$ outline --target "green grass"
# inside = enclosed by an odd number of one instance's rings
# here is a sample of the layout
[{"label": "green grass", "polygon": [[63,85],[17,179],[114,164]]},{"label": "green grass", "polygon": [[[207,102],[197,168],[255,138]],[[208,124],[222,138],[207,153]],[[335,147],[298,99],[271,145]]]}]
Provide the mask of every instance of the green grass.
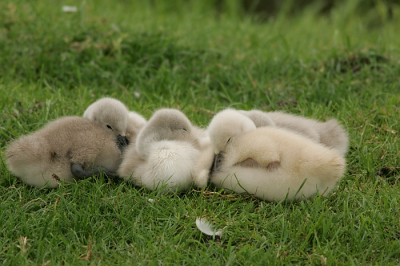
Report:
[{"label": "green grass", "polygon": [[[373,11],[361,17],[352,12],[351,3],[337,7],[327,17],[315,16],[312,7],[292,18],[280,16],[264,24],[238,14],[236,5],[227,6],[225,13],[219,15],[209,8],[211,1],[183,5],[178,0],[167,3],[156,1],[156,7],[137,1],[49,1],[7,1],[0,2],[0,139],[1,151],[0,174],[0,263],[7,265],[42,264],[52,265],[103,264],[274,265],[302,264],[329,265],[400,265],[400,208],[399,173],[381,177],[375,174],[381,167],[399,167],[400,97],[400,37],[398,30],[400,9],[395,5],[393,20],[376,24]],[[54,190],[32,188],[23,184],[5,168],[4,152],[9,141],[40,128],[49,121],[65,115],[81,115],[90,103],[103,96],[110,96],[121,100],[130,108],[149,118],[154,111],[162,107],[180,108],[196,125],[206,126],[214,113],[229,106],[244,109],[281,110],[320,120],[336,117],[350,132],[350,149],[347,156],[347,173],[332,194],[326,198],[319,197],[302,202],[264,202],[249,196],[233,194],[210,187],[203,191],[195,189],[183,194],[166,195],[135,187],[125,182],[95,178],[76,183],[65,184]],[[219,228],[226,227],[222,240],[211,241],[196,229],[195,219],[203,214]],[[77,5],[81,10],[76,13],[62,13],[61,4]]]}]

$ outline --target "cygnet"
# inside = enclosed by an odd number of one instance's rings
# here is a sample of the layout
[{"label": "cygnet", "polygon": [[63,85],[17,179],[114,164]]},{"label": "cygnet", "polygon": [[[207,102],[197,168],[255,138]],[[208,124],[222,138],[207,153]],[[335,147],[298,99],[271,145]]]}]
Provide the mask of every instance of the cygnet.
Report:
[{"label": "cygnet", "polygon": [[[218,156],[222,156],[214,165],[210,175],[210,181],[218,187],[225,188],[238,192],[247,192],[257,197],[268,201],[290,199],[303,200],[317,194],[327,195],[342,177],[345,171],[345,160],[336,149],[330,149],[307,138],[284,129],[273,127],[264,127],[239,135],[227,146],[225,151]],[[204,185],[204,181],[197,183]]]},{"label": "cygnet", "polygon": [[113,175],[121,162],[121,151],[117,145],[115,138],[111,131],[99,127],[88,120],[81,117],[64,117],[51,122],[41,129],[28,135],[22,137],[10,143],[6,151],[6,163],[10,171],[16,176],[29,185],[37,187],[42,187],[47,186],[51,188],[55,188],[59,180],[72,181],[74,177],[79,179],[99,174],[100,170],[109,175]]},{"label": "cygnet", "polygon": [[128,146],[123,156],[123,160],[117,173],[123,178],[137,185],[146,187],[150,189],[162,188],[164,192],[180,190],[184,190],[188,188],[192,182],[192,174],[195,163],[200,154],[200,144],[198,134],[203,132],[199,129],[194,127],[186,116],[180,111],[173,109],[161,109],[156,111],[139,133],[136,142],[136,146]]}]

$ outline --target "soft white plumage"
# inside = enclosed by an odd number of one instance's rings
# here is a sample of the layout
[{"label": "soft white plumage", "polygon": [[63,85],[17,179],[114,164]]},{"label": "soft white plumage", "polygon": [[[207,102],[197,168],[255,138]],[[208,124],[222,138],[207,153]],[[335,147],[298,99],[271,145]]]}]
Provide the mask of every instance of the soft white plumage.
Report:
[{"label": "soft white plumage", "polygon": [[162,188],[164,192],[171,192],[179,190],[186,190],[192,183],[192,177],[193,167],[200,154],[199,150],[195,148],[189,142],[169,140],[165,140],[152,143],[148,147],[150,151],[148,156],[145,160],[138,156],[134,148],[128,147],[124,155],[123,160],[118,171],[119,175],[125,179],[129,180],[139,186],[144,186],[152,190]]}]

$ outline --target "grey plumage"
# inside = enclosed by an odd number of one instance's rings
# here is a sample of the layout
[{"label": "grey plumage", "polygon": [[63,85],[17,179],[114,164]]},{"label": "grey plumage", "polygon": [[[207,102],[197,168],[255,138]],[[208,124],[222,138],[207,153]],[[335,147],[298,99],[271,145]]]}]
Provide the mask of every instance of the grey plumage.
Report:
[{"label": "grey plumage", "polygon": [[72,181],[73,177],[72,169],[77,173],[82,169],[80,178],[91,173],[97,174],[101,168],[108,173],[112,173],[116,171],[121,161],[121,152],[116,143],[115,137],[111,131],[102,128],[81,117],[70,116],[58,119],[51,122],[41,129],[28,135],[20,137],[9,144],[6,151],[6,163],[10,171],[16,176],[29,185],[40,187],[47,185],[52,188],[57,187],[57,181],[61,180]]},{"label": "grey plumage", "polygon": [[334,119],[329,120],[325,122],[321,122],[316,120],[282,112],[264,112],[257,110],[244,111],[242,109],[240,112],[250,118],[256,125],[258,127],[272,126],[271,121],[278,127],[290,130],[326,146],[338,150],[343,157],[348,149],[348,135],[344,128]]},{"label": "grey plumage", "polygon": [[125,136],[128,123],[129,110],[127,108],[123,103],[118,100],[111,98],[106,97],[98,100],[90,105],[84,112],[83,117],[91,121],[99,126],[109,130],[117,137],[118,135]]},{"label": "grey plumage", "polygon": [[174,109],[161,109],[156,111],[143,129],[139,132],[136,143],[136,149],[140,156],[146,159],[149,154],[149,148],[150,144],[158,141],[165,140],[187,141],[191,142],[197,146],[197,137],[192,134],[193,127],[190,121],[183,113],[178,110]]},{"label": "grey plumage", "polygon": [[102,127],[112,131],[114,135],[118,138],[118,142],[122,148],[129,144],[134,145],[138,134],[147,122],[145,118],[139,114],[133,111],[129,111],[127,107],[120,101],[113,98],[106,97],[98,100],[90,105],[85,111],[83,117]]},{"label": "grey plumage", "polygon": [[128,122],[126,132],[126,137],[128,140],[130,144],[135,144],[136,139],[141,129],[146,125],[147,121],[144,117],[137,113],[132,111],[130,111],[128,115]]},{"label": "grey plumage", "polygon": [[238,112],[245,115],[251,119],[254,123],[256,127],[275,126],[276,126],[275,122],[272,119],[268,114],[262,111],[258,110],[249,110],[251,111],[238,110]]}]

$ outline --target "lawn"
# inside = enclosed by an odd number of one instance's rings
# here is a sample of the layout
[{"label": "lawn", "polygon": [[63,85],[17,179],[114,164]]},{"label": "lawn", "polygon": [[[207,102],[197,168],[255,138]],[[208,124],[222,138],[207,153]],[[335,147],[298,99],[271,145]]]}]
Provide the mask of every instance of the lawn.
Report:
[{"label": "lawn", "polygon": [[[292,15],[282,13],[264,22],[242,14],[234,1],[227,1],[221,14],[211,7],[213,1],[106,1],[2,0],[0,8],[0,264],[9,265],[149,264],[224,265],[366,265],[400,265],[400,161],[400,45],[400,6],[394,6],[392,20],[379,9],[360,14],[354,11],[356,0],[338,6],[325,16],[317,15],[314,6]],[[192,187],[187,193],[167,194],[136,187],[126,182],[95,177],[76,183],[64,183],[56,190],[33,188],[22,183],[5,168],[4,153],[9,141],[40,128],[51,120],[67,115],[82,115],[88,105],[105,95],[122,101],[131,109],[149,118],[155,110],[164,107],[181,109],[195,125],[206,127],[215,113],[227,107],[244,109],[279,110],[323,121],[335,117],[348,130],[350,139],[346,174],[331,195],[300,202],[265,202],[248,195],[239,195],[210,186],[203,190]],[[222,239],[210,239],[196,228],[195,219],[203,215],[218,228],[226,227]],[[62,12],[62,5],[78,6],[77,12]]]}]

